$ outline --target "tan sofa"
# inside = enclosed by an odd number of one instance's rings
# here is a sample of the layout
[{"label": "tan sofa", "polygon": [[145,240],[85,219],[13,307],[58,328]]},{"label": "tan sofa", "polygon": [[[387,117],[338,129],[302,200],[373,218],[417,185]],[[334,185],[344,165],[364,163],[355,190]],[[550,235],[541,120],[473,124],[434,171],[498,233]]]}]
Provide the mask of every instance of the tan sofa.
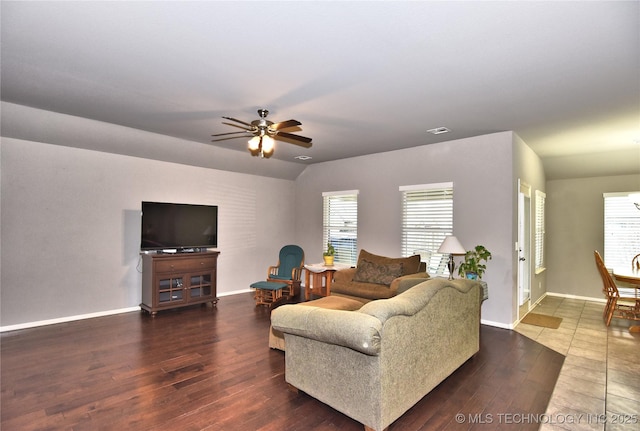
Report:
[{"label": "tan sofa", "polygon": [[365,303],[373,300],[390,298],[398,294],[401,286],[409,287],[417,283],[407,283],[402,281],[409,279],[424,279],[429,278],[425,264],[420,261],[420,256],[416,255],[404,258],[392,258],[373,254],[363,249],[359,252],[357,267],[344,269],[336,272],[331,287],[331,295],[341,296],[357,300]]},{"label": "tan sofa", "polygon": [[272,312],[271,320],[274,328],[284,333],[286,344],[285,362],[286,368],[285,379],[292,386],[312,396],[361,423],[368,429],[380,431],[385,429],[479,350],[480,309],[482,292],[481,285],[477,281],[438,278],[424,281],[393,298],[371,301],[356,311],[337,310],[298,304],[281,306]]}]

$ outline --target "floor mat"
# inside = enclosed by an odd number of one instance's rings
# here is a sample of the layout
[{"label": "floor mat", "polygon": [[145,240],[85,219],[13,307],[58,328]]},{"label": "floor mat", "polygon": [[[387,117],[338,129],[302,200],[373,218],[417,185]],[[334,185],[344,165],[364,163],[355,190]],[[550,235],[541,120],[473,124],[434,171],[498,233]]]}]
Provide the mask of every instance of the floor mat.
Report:
[{"label": "floor mat", "polygon": [[557,329],[560,325],[563,319],[561,318],[534,313],[528,313],[521,321],[521,323],[550,328]]}]

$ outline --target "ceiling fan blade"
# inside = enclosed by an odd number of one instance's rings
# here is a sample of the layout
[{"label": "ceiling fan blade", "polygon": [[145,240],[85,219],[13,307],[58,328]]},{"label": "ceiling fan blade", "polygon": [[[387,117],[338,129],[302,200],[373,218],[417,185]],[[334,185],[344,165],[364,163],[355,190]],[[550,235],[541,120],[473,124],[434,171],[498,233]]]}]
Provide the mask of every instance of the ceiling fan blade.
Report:
[{"label": "ceiling fan blade", "polygon": [[242,129],[242,130],[251,131],[254,129],[248,128],[246,128],[240,125],[232,123],[227,122],[223,122],[221,123],[227,125],[231,126]]},{"label": "ceiling fan blade", "polygon": [[293,119],[289,120],[283,122],[275,123],[270,126],[271,129],[276,130],[280,130],[297,126],[299,126],[302,124],[298,121]]},{"label": "ceiling fan blade", "polygon": [[230,132],[224,133],[214,134],[210,135],[214,137],[218,136],[221,136],[235,134],[245,134],[249,133],[245,131],[243,132]]},{"label": "ceiling fan blade", "polygon": [[[224,137],[226,138],[213,139],[211,142],[221,141],[225,140],[241,138],[245,138],[248,136],[244,135],[239,135],[241,136]],[[211,136],[215,136],[217,135],[213,135]]]},{"label": "ceiling fan blade", "polygon": [[234,118],[230,117],[223,116],[222,118],[229,120],[234,121],[247,126],[248,127],[252,127],[252,125],[251,124]]},{"label": "ceiling fan blade", "polygon": [[302,146],[309,149],[312,145],[311,143],[312,139],[307,137],[302,136],[284,132],[279,132],[275,136],[276,138],[281,137],[293,141],[294,144]]}]

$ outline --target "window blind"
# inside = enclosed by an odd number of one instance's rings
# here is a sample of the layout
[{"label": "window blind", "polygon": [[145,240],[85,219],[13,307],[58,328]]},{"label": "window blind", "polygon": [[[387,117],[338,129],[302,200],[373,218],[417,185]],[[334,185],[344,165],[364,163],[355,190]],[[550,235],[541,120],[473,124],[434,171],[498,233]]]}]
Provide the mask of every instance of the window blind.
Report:
[{"label": "window blind", "polygon": [[402,256],[407,257],[416,254],[420,254],[423,261],[427,263],[428,271],[432,273],[447,274],[446,262],[449,257],[436,252],[437,251],[445,237],[453,233],[453,183],[440,183],[417,186],[404,186],[400,188],[402,195]]},{"label": "window blind", "polygon": [[640,253],[640,209],[637,208],[633,199],[629,196],[637,194],[640,192],[627,192],[623,193],[604,193],[604,257],[606,268],[630,268],[632,259],[636,254]]},{"label": "window blind", "polygon": [[546,195],[543,191],[536,190],[535,194],[536,198],[535,207],[535,269],[536,273],[543,271],[545,267],[544,255],[545,239],[545,205]]},{"label": "window blind", "polygon": [[358,209],[357,204],[358,190],[353,191],[335,192],[327,192],[323,193],[323,251],[326,251],[327,243],[331,242],[335,249],[335,255],[334,262],[352,265],[357,264],[357,225]]}]

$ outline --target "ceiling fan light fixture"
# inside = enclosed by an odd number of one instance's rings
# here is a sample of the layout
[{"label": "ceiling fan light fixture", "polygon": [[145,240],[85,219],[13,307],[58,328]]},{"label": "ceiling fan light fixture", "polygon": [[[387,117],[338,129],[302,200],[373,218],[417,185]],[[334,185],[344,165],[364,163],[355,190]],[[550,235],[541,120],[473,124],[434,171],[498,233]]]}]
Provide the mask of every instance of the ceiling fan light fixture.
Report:
[{"label": "ceiling fan light fixture", "polygon": [[268,135],[266,135],[262,137],[262,149],[263,153],[268,154],[272,154],[274,150],[275,146],[275,142],[273,138]]},{"label": "ceiling fan light fixture", "polygon": [[248,143],[248,148],[252,153],[260,150],[260,136],[255,136],[249,140]]},{"label": "ceiling fan light fixture", "polygon": [[293,119],[275,123],[266,119],[269,111],[265,109],[259,109],[258,112],[260,119],[248,122],[229,117],[221,117],[232,122],[222,122],[225,124],[236,127],[243,130],[240,132],[232,132],[213,134],[212,136],[219,139],[212,139],[212,142],[245,137],[247,133],[253,136],[248,140],[248,149],[252,156],[259,156],[267,159],[273,155],[275,148],[275,139],[283,139],[287,142],[307,148],[311,147],[311,138],[306,137],[287,132],[285,130],[300,126],[300,122]]}]

